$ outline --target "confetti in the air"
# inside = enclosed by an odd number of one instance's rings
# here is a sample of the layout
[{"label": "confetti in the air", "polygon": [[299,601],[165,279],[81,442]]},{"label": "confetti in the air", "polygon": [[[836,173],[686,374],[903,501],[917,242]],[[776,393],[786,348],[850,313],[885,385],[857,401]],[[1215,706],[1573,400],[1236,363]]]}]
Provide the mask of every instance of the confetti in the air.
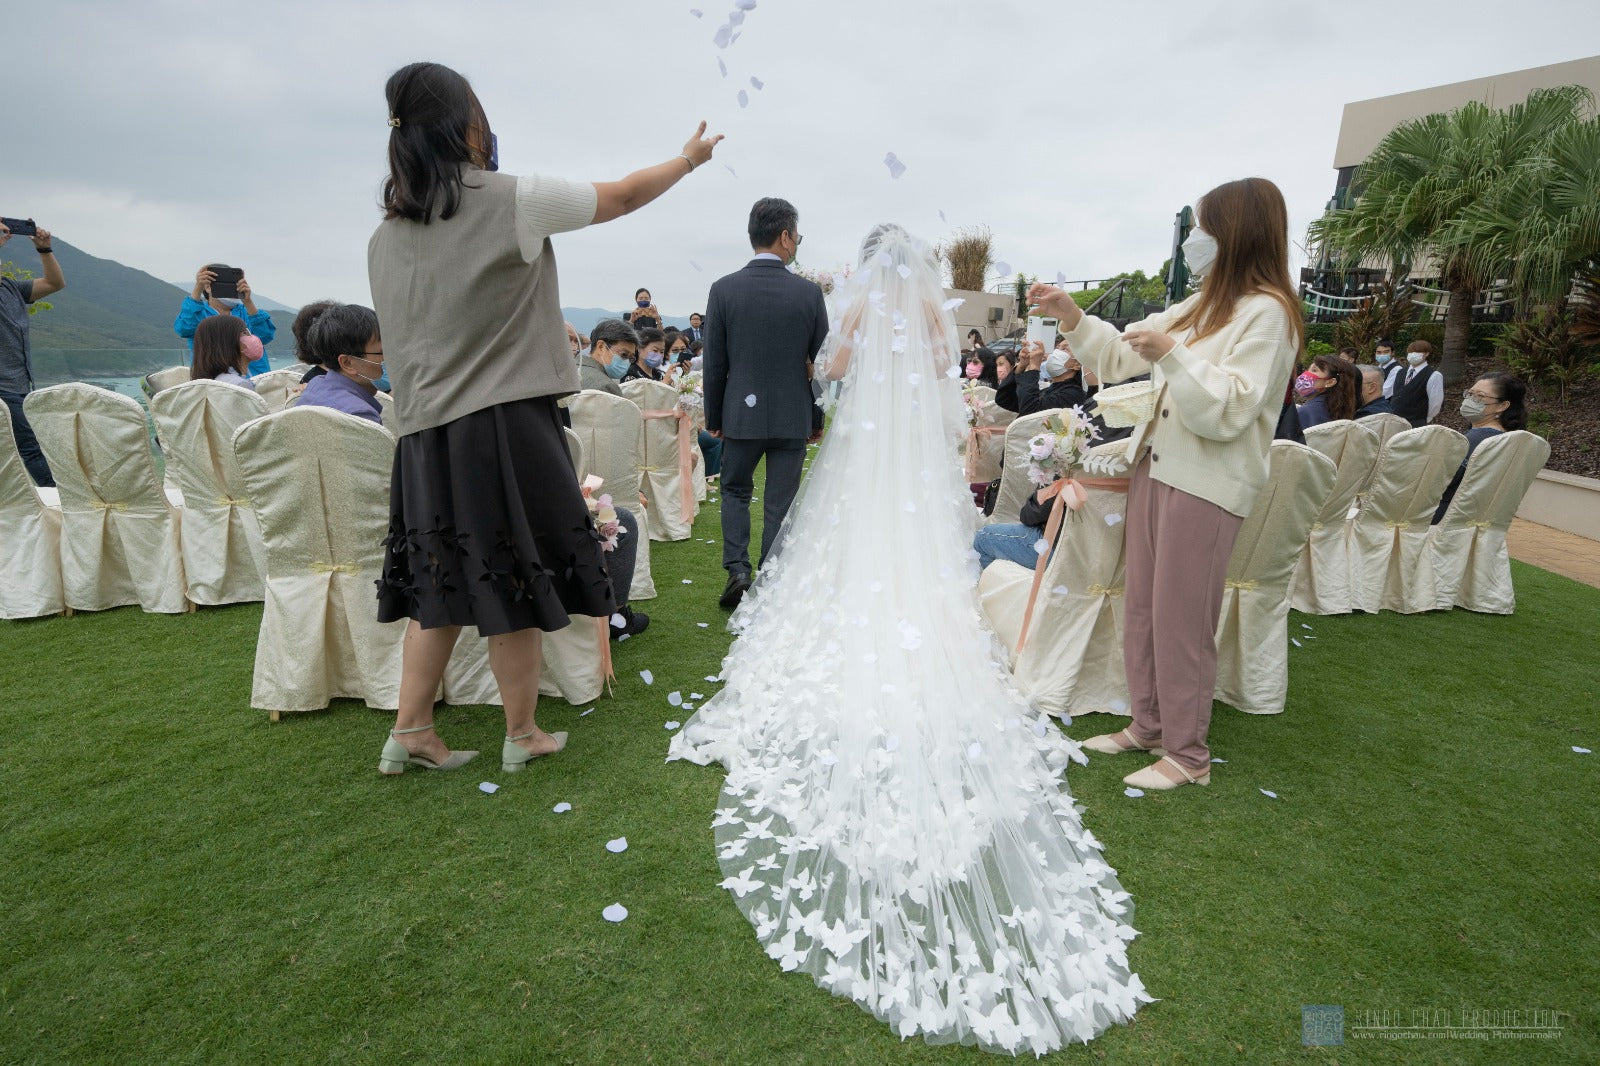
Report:
[{"label": "confetti in the air", "polygon": [[764,89],[764,82],[760,79],[754,76],[749,79],[751,87],[758,91]]},{"label": "confetti in the air", "polygon": [[896,269],[898,274],[904,279],[909,279],[911,272],[909,265],[901,263]]},{"label": "confetti in the air", "polygon": [[953,298],[945,301],[942,305],[942,309],[948,311],[952,311],[960,307],[965,302],[964,298]]},{"label": "confetti in the air", "polygon": [[885,155],[884,163],[888,169],[892,179],[896,179],[900,178],[907,168],[897,157],[895,153],[890,152]]},{"label": "confetti in the air", "polygon": [[690,260],[689,264],[694,270],[698,272],[702,272],[703,268],[694,260]]},{"label": "confetti in the air", "polygon": [[698,19],[703,18],[703,11],[699,9],[689,9],[689,14]]},{"label": "confetti in the air", "polygon": [[1011,265],[1007,262],[1003,261],[999,261],[995,263],[995,268],[1001,276],[1008,276],[1012,274]]},{"label": "confetti in the air", "polygon": [[724,24],[717,30],[712,42],[720,49],[726,49],[732,42],[732,35],[733,29],[731,24]]},{"label": "confetti in the air", "polygon": [[1063,272],[1058,271],[1056,278],[1056,284],[1061,285],[1066,283],[1066,278]]},{"label": "confetti in the air", "polygon": [[756,0],[735,0],[735,8],[741,12],[746,12],[755,9],[757,5]]},{"label": "confetti in the air", "polygon": [[732,166],[724,163],[724,167],[732,176],[737,177],[736,172]]},{"label": "confetti in the air", "polygon": [[724,61],[720,57],[717,60],[719,71],[722,77],[726,78],[728,75],[727,67]]},{"label": "confetti in the air", "polygon": [[938,211],[941,222],[948,222],[944,211],[942,209]]},{"label": "confetti in the air", "polygon": [[1048,553],[1050,546],[1048,541],[1044,538],[1040,538],[1032,545],[1037,554],[1042,556]]},{"label": "confetti in the air", "polygon": [[620,629],[625,629],[627,626],[627,621],[619,612],[610,616],[610,623],[613,628]]},{"label": "confetti in the air", "polygon": [[747,108],[749,103],[749,96],[746,90],[740,89],[737,95],[738,104],[742,108]]}]

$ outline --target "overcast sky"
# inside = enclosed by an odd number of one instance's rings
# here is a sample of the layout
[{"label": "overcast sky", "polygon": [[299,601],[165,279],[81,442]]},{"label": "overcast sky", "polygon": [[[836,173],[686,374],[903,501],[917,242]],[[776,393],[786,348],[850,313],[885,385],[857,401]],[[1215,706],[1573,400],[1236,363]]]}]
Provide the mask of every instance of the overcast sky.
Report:
[{"label": "overcast sky", "polygon": [[[1078,279],[1158,267],[1167,254],[1173,212],[1222,180],[1264,174],[1284,188],[1297,240],[1332,192],[1334,144],[1344,103],[1594,54],[1600,34],[1597,0],[1306,3],[1262,0],[1019,3],[1012,0],[759,0],[728,49],[712,43],[734,0],[580,0],[565,2],[214,3],[52,0],[6,7],[6,108],[0,108],[0,214],[32,216],[84,250],[181,281],[207,260],[241,265],[262,295],[296,306],[324,296],[370,303],[365,264],[388,131],[382,85],[394,68],[421,58],[450,64],[471,78],[499,138],[502,170],[606,181],[676,155],[699,118],[727,136],[714,161],[635,216],[556,239],[563,304],[621,309],[644,284],[669,316],[700,309],[709,282],[747,260],[746,215],[755,198],[783,195],[800,208],[804,266],[845,263],[871,223],[889,219],[933,241],[964,225],[990,225],[1000,260],[1025,273]],[[907,166],[897,181],[882,160],[891,151]]]}]

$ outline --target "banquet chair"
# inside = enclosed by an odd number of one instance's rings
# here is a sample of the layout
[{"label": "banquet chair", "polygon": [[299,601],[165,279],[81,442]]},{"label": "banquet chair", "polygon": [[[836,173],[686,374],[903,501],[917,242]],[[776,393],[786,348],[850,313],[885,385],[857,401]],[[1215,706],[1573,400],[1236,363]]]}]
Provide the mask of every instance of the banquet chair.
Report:
[{"label": "banquet chair", "polygon": [[1044,423],[1056,411],[1042,411],[1014,419],[1006,426],[999,477],[1001,481],[993,513],[982,518],[982,524],[1017,523],[1023,502],[1037,488],[1027,478],[1027,457],[1029,440],[1040,432]]},{"label": "banquet chair", "polygon": [[142,389],[147,399],[166,389],[191,380],[191,368],[187,365],[181,365],[153,372],[145,376],[142,383]]},{"label": "banquet chair", "polygon": [[1416,613],[1437,608],[1435,569],[1426,551],[1431,519],[1446,487],[1466,455],[1467,443],[1462,434],[1443,426],[1431,425],[1396,433],[1382,448],[1364,504],[1346,531],[1352,579],[1352,606],[1373,614],[1381,609],[1404,613]]},{"label": "banquet chair", "polygon": [[1333,459],[1311,447],[1281,439],[1271,444],[1269,477],[1238,534],[1230,556],[1216,635],[1217,655],[1215,698],[1249,714],[1281,714],[1287,693],[1289,636],[1287,628],[1291,583],[1313,525],[1327,510],[1327,502],[1343,475]]},{"label": "banquet chair", "polygon": [[57,483],[62,514],[61,567],[66,605],[75,610],[103,610],[136,603],[146,612],[177,614],[193,609],[186,599],[181,547],[182,497],[176,490],[164,491],[153,461],[146,412],[136,400],[89,384],[67,383],[36,390],[24,400],[24,409]]},{"label": "banquet chair", "polygon": [[374,394],[380,408],[380,421],[383,426],[393,432],[394,424],[394,416],[393,412],[394,402],[391,393],[380,391]]},{"label": "banquet chair", "polygon": [[603,479],[602,494],[610,494],[616,503],[635,511],[639,528],[635,573],[629,596],[630,601],[653,599],[657,594],[650,567],[650,526],[654,520],[640,494],[639,444],[643,419],[638,406],[629,400],[596,390],[584,390],[570,397],[568,402],[573,430],[580,439],[587,472]]},{"label": "banquet chair", "polygon": [[1347,551],[1347,519],[1359,492],[1368,484],[1381,447],[1375,430],[1348,420],[1337,420],[1305,429],[1305,443],[1336,464],[1337,477],[1319,513],[1311,525],[1292,581],[1291,604],[1296,610],[1317,615],[1343,614],[1352,611],[1350,566]]},{"label": "banquet chair", "polygon": [[641,410],[641,427],[637,451],[638,456],[640,489],[650,512],[649,537],[659,541],[682,541],[690,538],[698,507],[694,494],[693,457],[698,450],[693,416],[679,404],[677,389],[653,380],[637,379],[620,385],[623,395]]},{"label": "banquet chair", "polygon": [[188,599],[197,604],[211,605],[263,600],[265,557],[256,516],[233,453],[232,438],[239,426],[267,414],[266,402],[256,393],[227,384],[205,379],[191,381],[160,391],[151,398],[150,407],[167,463],[166,477],[183,491],[185,503],[181,547]]},{"label": "banquet chair", "polygon": [[269,412],[281,411],[292,404],[291,390],[298,387],[302,376],[310,368],[301,364],[290,367],[272,370],[248,379],[256,393],[265,401]]},{"label": "banquet chair", "polygon": [[1011,655],[1015,682],[1037,707],[1059,717],[1091,712],[1128,713],[1121,631],[1123,601],[1126,492],[1105,488],[1087,488],[1085,505],[1076,512],[1067,512],[1053,553],[1048,560],[1022,652],[1016,650],[1035,572],[1008,560],[997,560],[984,569],[978,585],[983,613]]},{"label": "banquet chair", "polygon": [[1475,612],[1512,614],[1516,604],[1506,544],[1506,532],[1524,495],[1547,460],[1551,449],[1546,440],[1520,429],[1484,440],[1471,454],[1464,476],[1442,519],[1428,531],[1427,553],[1436,577],[1435,606],[1446,610],[1456,605]]},{"label": "banquet chair", "polygon": [[[964,480],[970,484],[987,483],[1002,476],[1001,469],[1005,454],[1007,428],[1017,418],[1016,414],[999,406],[993,399],[994,390],[983,385],[969,391],[982,401],[975,424],[969,427],[960,449],[964,465]],[[1015,514],[1008,521],[1016,521]]]},{"label": "banquet chair", "polygon": [[[1383,447],[1394,434],[1408,431],[1412,428],[1408,420],[1392,413],[1387,412],[1366,416],[1356,420],[1357,424],[1366,427],[1377,435],[1380,455]],[[1370,474],[1368,481],[1362,485],[1358,491],[1356,503],[1359,508],[1364,502],[1365,496],[1371,486]],[[1377,470],[1374,462],[1373,473]]]},{"label": "banquet chair", "polygon": [[587,475],[588,471],[582,439],[572,428],[564,428],[563,432],[569,456],[580,486]]},{"label": "banquet chair", "polygon": [[0,582],[0,619],[23,619],[70,612],[66,605],[62,581],[61,538],[62,515],[58,502],[53,506],[29,475],[16,446],[8,405],[0,403],[0,492]]}]

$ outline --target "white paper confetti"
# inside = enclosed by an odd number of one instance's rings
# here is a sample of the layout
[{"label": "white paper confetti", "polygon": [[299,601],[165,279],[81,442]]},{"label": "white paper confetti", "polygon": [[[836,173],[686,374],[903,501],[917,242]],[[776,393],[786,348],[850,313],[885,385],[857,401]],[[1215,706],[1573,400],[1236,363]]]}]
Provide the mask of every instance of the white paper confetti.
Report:
[{"label": "white paper confetti", "polygon": [[947,369],[946,374],[947,378],[954,380],[961,376],[961,368],[956,365],[952,365]]},{"label": "white paper confetti", "polygon": [[967,754],[969,758],[975,760],[981,757],[983,753],[983,748],[980,742],[974,742],[967,748]]},{"label": "white paper confetti", "polygon": [[747,90],[741,89],[737,95],[737,99],[738,103],[741,108],[747,108],[749,103],[749,96]]},{"label": "white paper confetti", "polygon": [[899,160],[894,152],[888,152],[883,162],[888,168],[890,175],[892,179],[898,179],[906,171],[906,166]]},{"label": "white paper confetti", "polygon": [[1226,764],[1228,760],[1221,758],[1217,757],[1213,757],[1210,761],[1214,764]]},{"label": "white paper confetti", "polygon": [[703,12],[699,9],[689,9],[689,14],[698,19],[703,17]]},{"label": "white paper confetti", "polygon": [[717,60],[719,71],[722,77],[726,78],[728,75],[728,71],[725,63],[720,57]]},{"label": "white paper confetti", "polygon": [[639,677],[648,685],[653,685],[654,679],[653,673],[648,669],[640,671]]},{"label": "white paper confetti", "polygon": [[736,6],[735,10],[731,11],[728,16],[728,24],[732,27],[738,27],[743,24],[745,16],[744,11],[740,10]]},{"label": "white paper confetti", "polygon": [[1106,515],[1104,520],[1106,525],[1113,527],[1119,524],[1123,521],[1123,517],[1119,514],[1111,513]]},{"label": "white paper confetti", "polygon": [[1592,754],[1591,749],[1579,746],[1572,746],[1572,752],[1580,754]]},{"label": "white paper confetti", "polygon": [[1263,795],[1269,798],[1275,799],[1279,798],[1275,792],[1268,790],[1258,788],[1258,791]]},{"label": "white paper confetti", "polygon": [[1291,638],[1291,643],[1296,647],[1303,648],[1303,644],[1299,640],[1295,638]]},{"label": "white paper confetti", "polygon": [[696,706],[693,702],[685,702],[682,706],[682,710],[690,711],[694,710]]},{"label": "white paper confetti", "polygon": [[1056,278],[1056,284],[1063,285],[1066,283],[1066,278],[1063,272],[1058,271]]},{"label": "white paper confetti", "polygon": [[754,408],[757,404],[758,400],[756,394],[748,394],[745,398],[745,403],[747,407]]},{"label": "white paper confetti", "polygon": [[579,717],[587,716],[593,713],[596,709],[594,706],[584,711],[580,712]]},{"label": "white paper confetti", "polygon": [[702,694],[697,692],[690,692],[689,695],[689,699],[698,701],[704,698]]},{"label": "white paper confetti", "polygon": [[687,579],[682,579],[682,584],[689,585],[693,583],[692,579]]},{"label": "white paper confetti", "polygon": [[679,728],[681,724],[679,721],[673,720],[664,723],[664,728],[668,731],[673,731]]},{"label": "white paper confetti", "polygon": [[896,734],[891,734],[885,738],[884,746],[885,750],[891,752],[896,751],[900,744],[900,737]]},{"label": "white paper confetti", "polygon": [[938,212],[941,222],[947,222],[946,213],[941,209]]},{"label": "white paper confetti", "polygon": [[724,163],[724,167],[732,176],[737,177],[737,173],[731,165]]},{"label": "white paper confetti", "polygon": [[570,812],[573,808],[571,803],[563,801],[556,804],[552,809],[552,813],[565,813]]},{"label": "white paper confetti", "polygon": [[674,707],[678,707],[682,705],[683,699],[681,692],[676,690],[669,693],[667,697],[668,703]]},{"label": "white paper confetti", "polygon": [[1049,542],[1045,539],[1041,537],[1034,543],[1033,548],[1038,555],[1042,556],[1048,553],[1050,548]]},{"label": "white paper confetti", "polygon": [[624,633],[616,638],[619,644],[628,640],[632,635]]},{"label": "white paper confetti", "polygon": [[731,24],[724,24],[717,30],[712,42],[720,49],[726,49],[732,41],[732,28]]},{"label": "white paper confetti", "polygon": [[758,91],[764,89],[764,82],[760,79],[754,76],[749,79],[751,87]]},{"label": "white paper confetti", "polygon": [[605,908],[602,913],[605,920],[612,923],[619,923],[625,920],[629,915],[628,909],[619,902],[611,905]]},{"label": "white paper confetti", "polygon": [[1126,701],[1119,699],[1113,699],[1109,705],[1112,710],[1118,713],[1123,713],[1127,711],[1128,707]]},{"label": "white paper confetti", "polygon": [[755,9],[757,5],[756,0],[735,0],[735,7],[738,11],[745,12]]},{"label": "white paper confetti", "polygon": [[605,846],[607,850],[612,853],[620,853],[625,852],[628,848],[628,842],[625,836],[608,841]]},{"label": "white paper confetti", "polygon": [[715,683],[720,681],[722,679],[718,676],[712,675],[708,675],[704,677],[704,681]]},{"label": "white paper confetti", "polygon": [[1308,624],[1302,622],[1302,628],[1309,631],[1313,628]]},{"label": "white paper confetti", "polygon": [[863,420],[861,424],[861,428],[866,431],[873,431],[875,428],[875,423],[870,420]]},{"label": "white paper confetti", "polygon": [[942,305],[942,309],[948,311],[952,311],[963,305],[965,301],[964,298],[953,298],[945,301]]},{"label": "white paper confetti", "polygon": [[700,622],[696,623],[698,628],[709,628],[709,623]]},{"label": "white paper confetti", "polygon": [[626,628],[627,624],[627,620],[619,613],[615,613],[610,618],[610,623],[613,628],[620,629]]},{"label": "white paper confetti", "polygon": [[904,279],[909,279],[911,272],[909,265],[902,263],[896,269],[898,274]]},{"label": "white paper confetti", "polygon": [[689,264],[695,271],[699,272],[703,272],[703,268],[699,264],[693,260],[689,260]]},{"label": "white paper confetti", "polygon": [[1049,729],[1048,723],[1042,719],[1035,723],[1033,728],[1036,735],[1041,738],[1045,737],[1048,733]]},{"label": "white paper confetti", "polygon": [[492,782],[485,781],[480,783],[479,790],[487,794],[492,794],[498,791],[500,786]]},{"label": "white paper confetti", "polygon": [[1124,795],[1130,798],[1138,798],[1145,795],[1144,791],[1138,788],[1129,786],[1124,789]]}]

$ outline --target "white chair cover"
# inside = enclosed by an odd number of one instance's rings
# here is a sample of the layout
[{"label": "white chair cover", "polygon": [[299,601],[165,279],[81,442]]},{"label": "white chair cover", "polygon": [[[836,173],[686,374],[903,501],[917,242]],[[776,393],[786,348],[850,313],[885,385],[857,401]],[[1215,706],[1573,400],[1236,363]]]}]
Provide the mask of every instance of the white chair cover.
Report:
[{"label": "white chair cover", "polygon": [[8,406],[0,402],[0,491],[0,571],[0,619],[23,619],[61,613],[66,609],[63,585],[60,542],[62,517],[59,505],[49,506],[33,482],[16,448]]},{"label": "white chair cover", "polygon": [[263,600],[265,556],[257,520],[233,453],[232,437],[240,425],[267,414],[266,402],[258,395],[232,385],[209,380],[195,380],[162,390],[151,398],[150,407],[167,465],[167,478],[179,486],[185,497],[182,550],[188,600],[208,605]]},{"label": "white chair cover", "polygon": [[265,606],[256,649],[251,706],[272,712],[316,710],[338,697],[358,698],[381,710],[397,707],[405,622],[378,623],[375,587],[383,563],[394,437],[372,422],[323,407],[295,407],[246,423],[233,435],[233,447],[247,493],[255,505],[266,556]]},{"label": "white chair cover", "polygon": [[693,454],[698,450],[692,415],[679,406],[677,390],[661,382],[637,378],[621,385],[624,396],[640,408],[642,423],[638,449],[640,488],[650,511],[650,538],[659,541],[680,541],[689,539],[698,509],[693,490]]},{"label": "white chair cover", "polygon": [[1291,605],[1298,611],[1320,615],[1343,614],[1353,610],[1349,561],[1347,554],[1347,517],[1360,491],[1368,485],[1381,447],[1376,431],[1346,419],[1317,425],[1305,431],[1306,444],[1334,462],[1338,472],[1331,491],[1312,525],[1293,579]]},{"label": "white chair cover", "polygon": [[392,394],[380,391],[374,394],[380,407],[380,421],[383,426],[393,431],[393,409],[394,403]]},{"label": "white chair cover", "polygon": [[707,501],[709,494],[708,484],[706,476],[704,456],[698,445],[698,429],[697,427],[692,457],[694,489],[697,504],[702,504]]},{"label": "white chair cover", "polygon": [[1019,521],[1020,510],[1028,495],[1037,489],[1027,478],[1027,448],[1029,439],[1041,432],[1042,425],[1055,411],[1043,411],[1014,419],[1007,427],[1004,436],[1003,458],[999,475],[1001,482],[993,514],[984,517],[982,524],[1015,523]]},{"label": "white chair cover", "polygon": [[1408,420],[1398,415],[1388,412],[1366,416],[1355,421],[1378,435],[1380,448],[1395,434],[1407,431],[1412,428]]},{"label": "white chair cover", "polygon": [[1288,619],[1290,583],[1310,531],[1343,473],[1332,459],[1307,446],[1282,439],[1271,444],[1269,479],[1240,530],[1230,557],[1216,637],[1217,654],[1216,698],[1247,713],[1275,714],[1283,711],[1288,682]]},{"label": "white chair cover", "polygon": [[67,383],[29,393],[23,405],[57,483],[62,512],[61,564],[66,605],[76,610],[103,610],[137,602],[146,612],[175,614],[188,611],[180,544],[182,502],[169,499],[155,471],[145,410],[137,401],[106,389],[80,383]]},{"label": "white chair cover", "polygon": [[[964,478],[969,484],[987,483],[1001,476],[1001,466],[1005,456],[1006,440],[1006,429],[1017,417],[1015,413],[1000,407],[993,399],[994,390],[983,385],[970,390],[981,402],[975,424],[969,428],[959,450],[964,464]],[[1016,521],[1014,514],[1010,521]]]},{"label": "white chair cover", "polygon": [[299,386],[300,380],[309,367],[304,365],[297,365],[292,367],[274,370],[250,378],[250,382],[257,394],[266,402],[269,412],[277,412],[291,405],[291,390]]},{"label": "white chair cover", "polygon": [[1447,484],[1461,464],[1468,446],[1462,434],[1443,426],[1431,425],[1394,434],[1382,449],[1371,484],[1358,515],[1348,528],[1348,549],[1352,578],[1352,603],[1356,609],[1373,613],[1381,609],[1412,614],[1437,607],[1435,572],[1426,552],[1430,523]]},{"label": "white chair cover", "polygon": [[572,428],[564,428],[563,432],[574,471],[580,485],[587,475],[588,471],[582,439]]},{"label": "white chair cover", "polygon": [[1015,650],[1035,572],[1003,559],[985,568],[979,582],[980,601],[990,624],[1012,656],[1014,677],[1022,690],[1042,710],[1061,717],[1094,712],[1129,714],[1121,632],[1123,601],[1125,526],[1119,521],[1108,525],[1107,517],[1125,517],[1128,493],[1089,487],[1083,508],[1067,515],[1042,582],[1026,644],[1019,656]]},{"label": "white chair cover", "polygon": [[1476,612],[1510,614],[1516,607],[1506,543],[1506,531],[1526,491],[1549,457],[1550,446],[1544,439],[1520,429],[1485,440],[1472,452],[1463,480],[1439,524],[1430,528],[1427,544],[1436,579],[1436,606],[1445,610],[1456,605]]},{"label": "white chair cover", "polygon": [[191,380],[191,368],[186,365],[169,368],[146,375],[144,382],[144,390],[147,396],[152,396],[166,389]]},{"label": "white chair cover", "polygon": [[611,494],[615,503],[635,511],[640,531],[634,577],[629,596],[630,601],[651,599],[657,595],[650,568],[649,524],[653,519],[640,496],[639,445],[643,420],[637,405],[627,399],[595,390],[585,390],[572,396],[569,401],[572,429],[580,437],[587,472],[603,479],[602,493]]}]

